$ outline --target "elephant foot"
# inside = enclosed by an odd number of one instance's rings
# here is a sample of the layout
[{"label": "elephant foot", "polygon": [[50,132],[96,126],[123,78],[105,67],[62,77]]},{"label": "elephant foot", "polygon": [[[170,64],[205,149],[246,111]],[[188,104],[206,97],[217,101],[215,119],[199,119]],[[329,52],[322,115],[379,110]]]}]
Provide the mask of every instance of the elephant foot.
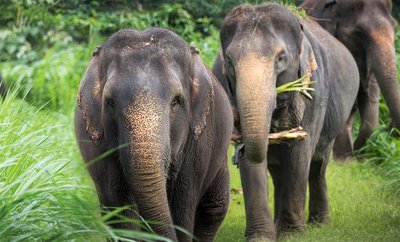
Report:
[{"label": "elephant foot", "polygon": [[334,160],[340,162],[345,162],[351,159],[352,157],[352,153],[343,153],[335,154],[334,152]]},{"label": "elephant foot", "polygon": [[277,240],[274,238],[269,237],[266,235],[255,234],[255,235],[248,236],[246,240],[246,242],[274,242]]},{"label": "elephant foot", "polygon": [[306,225],[304,224],[298,225],[290,224],[286,224],[284,225],[280,225],[278,231],[278,237],[280,238],[290,234],[300,234],[305,232]]},{"label": "elephant foot", "polygon": [[330,222],[330,218],[328,214],[324,215],[320,215],[310,216],[309,220],[308,221],[309,224],[314,225],[329,224]]},{"label": "elephant foot", "polygon": [[352,158],[353,150],[353,148],[351,147],[346,147],[342,146],[341,148],[336,142],[333,149],[333,157],[335,161],[344,162]]}]

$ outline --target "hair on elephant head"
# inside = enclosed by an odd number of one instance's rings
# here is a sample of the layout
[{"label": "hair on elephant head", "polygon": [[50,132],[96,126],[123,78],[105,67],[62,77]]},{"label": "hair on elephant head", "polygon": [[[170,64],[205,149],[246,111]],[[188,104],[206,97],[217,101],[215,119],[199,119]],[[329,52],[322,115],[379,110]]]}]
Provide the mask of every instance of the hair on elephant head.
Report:
[{"label": "hair on elephant head", "polygon": [[[145,219],[159,222],[164,225],[172,223],[171,213],[167,199],[167,180],[177,177],[184,162],[189,162],[186,157],[190,152],[194,152],[205,130],[212,129],[215,123],[209,123],[209,117],[215,98],[213,78],[200,59],[197,49],[189,47],[179,36],[168,30],[155,28],[146,31],[122,30],[114,34],[100,47],[96,48],[86,73],[81,82],[78,97],[78,107],[76,117],[76,125],[78,139],[86,133],[99,152],[120,147],[116,156],[124,176],[122,183],[126,183],[126,199],[136,201],[140,215]],[[154,225],[156,232],[176,240],[175,230],[171,227]],[[228,124],[227,129],[221,129],[220,136],[227,137],[216,146],[222,154],[227,148],[230,133]],[[80,144],[81,152],[86,161],[91,151]],[[103,184],[104,180],[112,178],[96,177],[91,173],[96,183]],[[231,115],[221,110],[221,120]],[[218,98],[219,105],[224,103],[224,96]],[[99,193],[113,193],[108,190],[104,191],[98,187]],[[211,145],[213,136],[206,137]],[[95,171],[103,168],[91,168]],[[209,150],[211,154],[217,151]]]},{"label": "hair on elephant head", "polygon": [[[361,118],[361,124],[360,131],[354,145],[354,149],[359,149],[371,134],[373,129],[378,125],[378,119],[379,89],[381,90],[389,109],[394,127],[400,128],[400,94],[397,82],[397,69],[394,42],[397,23],[395,19],[391,16],[392,4],[392,0],[305,0],[300,7],[306,10],[308,14],[316,19],[320,25],[333,35],[347,47],[353,55],[357,63],[360,74],[360,78],[361,84],[358,99],[358,106]],[[339,157],[346,158],[346,153],[335,148]],[[351,130],[351,118],[348,129]]]}]

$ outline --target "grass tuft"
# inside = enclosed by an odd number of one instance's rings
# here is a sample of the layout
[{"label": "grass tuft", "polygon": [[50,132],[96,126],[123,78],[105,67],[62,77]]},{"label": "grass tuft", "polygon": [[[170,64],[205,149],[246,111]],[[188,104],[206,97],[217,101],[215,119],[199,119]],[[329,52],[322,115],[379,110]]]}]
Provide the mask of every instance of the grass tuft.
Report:
[{"label": "grass tuft", "polygon": [[385,187],[396,194],[400,194],[400,142],[399,138],[392,135],[393,132],[396,132],[397,136],[399,135],[397,130],[393,130],[390,132],[388,132],[387,128],[382,126],[382,127],[374,131],[370,138],[366,141],[366,145],[362,147],[360,151],[358,152],[358,156],[365,162],[369,164],[374,165],[381,175],[385,176]]}]

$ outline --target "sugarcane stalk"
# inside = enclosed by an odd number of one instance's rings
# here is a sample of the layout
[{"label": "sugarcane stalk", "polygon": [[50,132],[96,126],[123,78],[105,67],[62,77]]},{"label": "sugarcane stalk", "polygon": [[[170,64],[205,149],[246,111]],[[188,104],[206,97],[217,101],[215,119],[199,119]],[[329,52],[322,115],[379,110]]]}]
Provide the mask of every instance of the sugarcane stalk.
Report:
[{"label": "sugarcane stalk", "polygon": [[299,127],[289,130],[276,133],[269,133],[268,137],[269,139],[269,144],[278,144],[296,140],[303,140],[307,138],[307,134],[303,129],[303,128],[299,126]]},{"label": "sugarcane stalk", "polygon": [[311,74],[306,74],[294,81],[287,83],[284,84],[276,88],[276,91],[279,95],[279,93],[297,91],[301,93],[310,99],[312,99],[312,96],[307,92],[310,91],[314,91],[314,88],[310,87],[311,84],[315,84],[315,82],[309,80],[311,79]]},{"label": "sugarcane stalk", "polygon": [[[287,143],[296,140],[302,140],[306,139],[308,135],[307,132],[306,133],[300,125],[299,127],[288,130],[275,133],[270,133],[268,134],[269,144],[276,144]],[[242,136],[236,133],[231,136],[231,139],[232,143],[242,143]]]}]

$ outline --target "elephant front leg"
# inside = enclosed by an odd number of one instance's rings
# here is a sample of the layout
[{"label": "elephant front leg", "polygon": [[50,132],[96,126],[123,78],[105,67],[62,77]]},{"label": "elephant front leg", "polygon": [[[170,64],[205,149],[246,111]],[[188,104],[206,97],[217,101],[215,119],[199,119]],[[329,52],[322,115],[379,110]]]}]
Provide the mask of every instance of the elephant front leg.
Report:
[{"label": "elephant front leg", "polygon": [[269,210],[268,197],[268,191],[266,167],[266,161],[259,164],[253,164],[244,156],[244,149],[238,152],[237,156],[240,173],[245,205],[246,219],[246,233],[247,241],[274,241],[276,238],[276,233],[274,224]]},{"label": "elephant front leg", "polygon": [[111,218],[110,225],[115,228],[133,230],[140,230],[139,226],[130,222],[114,222],[122,220],[117,217],[121,216],[125,218],[138,220],[139,216],[137,212],[137,208],[133,198],[133,197],[126,193],[127,189],[121,168],[116,160],[101,160],[96,162],[89,167],[89,171],[96,186],[96,188],[99,198],[100,203],[103,208],[102,215],[106,214],[116,208],[128,205],[130,207]]},{"label": "elephant front leg", "polygon": [[325,151],[320,159],[312,161],[310,166],[309,181],[309,191],[310,195],[309,202],[309,216],[308,223],[328,223],[330,220],[329,216],[328,199],[326,179],[325,175],[327,166],[329,161],[330,153],[332,149],[332,143]]},{"label": "elephant front leg", "polygon": [[216,176],[214,180],[206,192],[201,199],[200,203],[197,208],[196,213],[195,223],[194,230],[194,235],[198,241],[210,242],[214,241],[214,239],[220,226],[222,223],[228,210],[229,202],[229,177],[228,168],[226,167],[219,172]]},{"label": "elephant front leg", "polygon": [[377,83],[376,79],[372,76],[369,81],[369,87],[361,87],[359,92],[358,103],[360,113],[361,123],[360,130],[356,140],[354,144],[354,150],[360,149],[365,143],[372,133],[374,128],[378,127],[379,117],[379,98],[380,90]]},{"label": "elephant front leg", "polygon": [[276,210],[275,221],[277,226],[278,234],[283,234],[287,232],[303,231],[305,228],[305,217],[304,213],[307,185],[309,170],[309,163],[311,159],[311,155],[310,146],[304,145],[297,145],[294,149],[282,152],[279,179],[279,189],[274,191],[279,194],[279,198],[276,197],[276,205],[280,208]]}]

